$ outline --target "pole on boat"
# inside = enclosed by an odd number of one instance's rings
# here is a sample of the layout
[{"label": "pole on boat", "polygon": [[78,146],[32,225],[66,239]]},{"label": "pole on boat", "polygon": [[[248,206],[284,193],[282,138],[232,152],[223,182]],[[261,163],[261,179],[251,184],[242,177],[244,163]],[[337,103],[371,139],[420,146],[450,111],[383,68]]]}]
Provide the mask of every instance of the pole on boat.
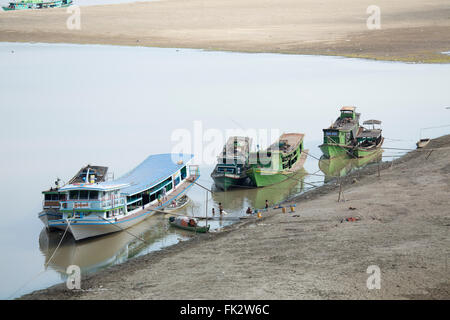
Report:
[{"label": "pole on boat", "polygon": [[205,203],[206,211],[206,228],[208,225],[208,190],[204,191],[206,192],[206,205]]}]

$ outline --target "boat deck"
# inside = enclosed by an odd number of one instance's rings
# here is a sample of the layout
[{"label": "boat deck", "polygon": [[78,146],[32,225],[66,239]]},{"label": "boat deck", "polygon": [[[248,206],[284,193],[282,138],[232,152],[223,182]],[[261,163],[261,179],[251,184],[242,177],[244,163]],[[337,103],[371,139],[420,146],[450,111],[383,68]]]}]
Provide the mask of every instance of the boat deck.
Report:
[{"label": "boat deck", "polygon": [[339,117],[329,128],[329,129],[346,130],[351,130],[355,125],[359,123],[360,113],[356,113],[356,118],[354,119],[346,118],[342,119]]},{"label": "boat deck", "polygon": [[[189,188],[193,186],[194,182],[200,177],[198,176],[191,176],[191,177],[180,183],[173,192],[166,196],[161,205],[157,203],[149,205],[142,209],[134,213],[130,216],[124,216],[123,219],[128,219],[132,216],[139,216],[145,213],[149,213],[153,211],[162,211],[166,207],[174,200],[178,198],[184,194]],[[120,221],[120,219],[117,220]]]},{"label": "boat deck", "polygon": [[363,130],[363,131],[358,133],[357,138],[376,138],[380,136],[382,131],[378,129],[372,129],[370,130]]},{"label": "boat deck", "polygon": [[[289,153],[293,151],[302,141],[304,137],[304,134],[298,133],[284,133],[286,134],[282,134],[278,140],[270,146],[268,150],[276,150],[278,149],[278,147],[281,152],[285,153]],[[285,148],[279,148],[279,146],[279,142],[284,140],[285,141],[287,146]]]},{"label": "boat deck", "polygon": [[295,172],[303,168],[305,161],[306,161],[309,150],[307,149],[308,150],[304,150],[301,152],[300,159],[287,171],[291,172]]}]

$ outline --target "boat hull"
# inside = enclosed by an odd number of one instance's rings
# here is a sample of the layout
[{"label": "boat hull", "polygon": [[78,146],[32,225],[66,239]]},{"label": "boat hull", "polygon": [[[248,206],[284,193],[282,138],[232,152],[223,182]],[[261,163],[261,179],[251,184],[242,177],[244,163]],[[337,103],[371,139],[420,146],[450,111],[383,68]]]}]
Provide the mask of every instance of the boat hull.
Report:
[{"label": "boat hull", "polygon": [[380,142],[375,146],[367,148],[355,147],[353,150],[353,155],[358,158],[363,158],[368,157],[374,154],[379,152],[384,141],[384,138],[381,138]]},{"label": "boat hull", "polygon": [[256,187],[263,187],[273,185],[284,181],[288,179],[294,172],[272,172],[267,170],[263,170],[258,168],[252,168],[247,171],[248,176]]},{"label": "boat hull", "polygon": [[334,158],[343,156],[348,154],[349,148],[344,146],[340,146],[327,144],[323,144],[319,146],[321,150],[325,157],[330,158]]},{"label": "boat hull", "polygon": [[42,221],[46,228],[49,229],[49,221],[51,220],[55,220],[62,219],[62,213],[56,210],[46,210],[44,211],[43,211],[38,214],[38,218]]},{"label": "boat hull", "polygon": [[196,227],[182,226],[177,224],[173,222],[169,222],[170,225],[177,228],[185,230],[190,231],[197,233],[205,233],[209,231],[210,226]]},{"label": "boat hull", "polygon": [[225,191],[231,188],[236,187],[244,186],[248,180],[248,176],[241,176],[224,174],[220,175],[215,173],[212,177],[216,186],[220,189]]}]

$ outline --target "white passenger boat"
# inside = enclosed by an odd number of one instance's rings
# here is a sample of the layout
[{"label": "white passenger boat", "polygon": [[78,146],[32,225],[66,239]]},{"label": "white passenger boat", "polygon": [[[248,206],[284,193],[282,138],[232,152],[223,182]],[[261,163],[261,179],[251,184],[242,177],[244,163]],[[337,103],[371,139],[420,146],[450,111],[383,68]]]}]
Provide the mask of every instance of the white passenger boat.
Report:
[{"label": "white passenger boat", "polygon": [[91,183],[78,183],[70,184],[60,188],[60,192],[67,192],[67,201],[60,201],[61,205],[62,218],[48,221],[49,228],[55,228],[69,231],[76,240],[80,240],[123,230],[142,221],[183,195],[194,183],[200,176],[198,166],[191,165],[193,155],[165,154],[151,155],[134,169],[120,178],[109,182]]}]

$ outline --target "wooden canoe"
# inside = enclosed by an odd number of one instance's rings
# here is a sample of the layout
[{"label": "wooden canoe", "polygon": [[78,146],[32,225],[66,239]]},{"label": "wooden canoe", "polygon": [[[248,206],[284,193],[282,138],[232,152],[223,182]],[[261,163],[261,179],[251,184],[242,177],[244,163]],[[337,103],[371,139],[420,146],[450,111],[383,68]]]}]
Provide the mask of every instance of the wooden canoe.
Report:
[{"label": "wooden canoe", "polygon": [[207,226],[198,226],[194,227],[190,226],[184,226],[174,223],[176,222],[172,222],[168,221],[171,226],[179,228],[184,230],[191,231],[197,233],[205,233],[209,231],[210,227],[209,225]]},{"label": "wooden canoe", "polygon": [[417,148],[424,148],[430,141],[431,140],[427,138],[425,139],[420,139],[416,144]]}]

